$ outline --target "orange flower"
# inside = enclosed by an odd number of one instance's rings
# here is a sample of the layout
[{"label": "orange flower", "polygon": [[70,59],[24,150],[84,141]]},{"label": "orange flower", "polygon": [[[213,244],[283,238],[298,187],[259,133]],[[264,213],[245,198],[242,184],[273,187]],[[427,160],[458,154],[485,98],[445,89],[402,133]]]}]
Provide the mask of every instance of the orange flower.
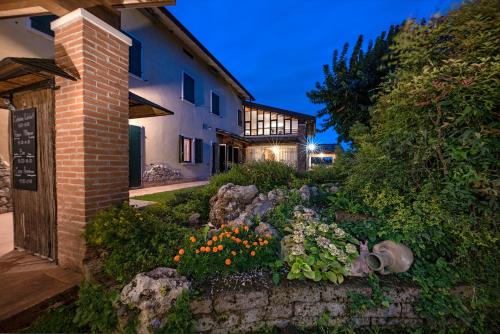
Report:
[{"label": "orange flower", "polygon": [[184,249],[180,249],[178,253],[181,255],[182,255],[186,252],[185,251]]},{"label": "orange flower", "polygon": [[248,244],[248,241],[247,240],[243,240],[243,244],[246,245]]},{"label": "orange flower", "polygon": [[223,244],[222,246],[221,244],[217,246],[218,250],[221,251],[223,250]]},{"label": "orange flower", "polygon": [[256,252],[255,254],[255,251],[253,251],[249,254],[252,256],[255,256]]},{"label": "orange flower", "polygon": [[237,240],[235,240],[237,244],[241,243],[241,239],[237,238],[235,239]]},{"label": "orange flower", "polygon": [[257,246],[259,244],[257,242],[253,242],[253,246]]},{"label": "orange flower", "polygon": [[214,242],[218,240],[217,236],[213,236],[212,239]]},{"label": "orange flower", "polygon": [[217,247],[213,247],[212,251],[215,253],[219,250],[218,249]]},{"label": "orange flower", "polygon": [[196,238],[193,236],[191,236],[190,239],[191,242],[194,243],[196,242]]},{"label": "orange flower", "polygon": [[208,253],[211,251],[210,247],[205,247],[205,252]]},{"label": "orange flower", "polygon": [[234,256],[236,256],[237,252],[236,254],[236,251],[231,251],[231,254]]},{"label": "orange flower", "polygon": [[225,260],[225,263],[228,267],[231,263],[231,258],[230,260],[229,258]]},{"label": "orange flower", "polygon": [[244,226],[244,230],[247,231],[249,231],[249,227],[248,226]]},{"label": "orange flower", "polygon": [[258,238],[258,241],[261,242],[262,242],[262,238]]},{"label": "orange flower", "polygon": [[195,251],[196,254],[199,254],[200,252],[197,248]]},{"label": "orange flower", "polygon": [[205,247],[203,246],[201,247],[200,248],[199,250],[202,252],[205,252]]},{"label": "orange flower", "polygon": [[175,263],[176,262],[179,262],[180,260],[180,256],[178,255],[177,254],[174,258]]},{"label": "orange flower", "polygon": [[222,224],[221,227],[222,230],[225,226],[225,224]]},{"label": "orange flower", "polygon": [[240,229],[236,228],[232,231],[236,234],[239,234],[239,230]]},{"label": "orange flower", "polygon": [[265,240],[263,241],[266,246],[268,244],[268,240]]},{"label": "orange flower", "polygon": [[246,247],[247,249],[251,247],[251,246],[247,244]]},{"label": "orange flower", "polygon": [[207,243],[208,246],[212,246],[213,243],[212,240],[209,240]]}]

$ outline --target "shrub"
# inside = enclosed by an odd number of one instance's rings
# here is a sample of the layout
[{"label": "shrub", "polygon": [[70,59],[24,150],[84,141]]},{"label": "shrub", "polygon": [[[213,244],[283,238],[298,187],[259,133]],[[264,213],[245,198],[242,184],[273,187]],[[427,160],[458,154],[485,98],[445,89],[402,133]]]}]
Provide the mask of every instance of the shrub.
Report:
[{"label": "shrub", "polygon": [[83,283],[80,287],[78,298],[76,303],[77,307],[74,322],[80,326],[88,326],[92,333],[109,333],[114,332],[118,324],[117,319],[117,312],[113,305],[117,300],[119,296],[117,292],[108,293],[99,285],[87,283]]},{"label": "shrub", "polygon": [[303,201],[298,193],[293,193],[291,192],[288,196],[286,200],[279,203],[267,216],[266,221],[279,231],[280,235],[284,235],[285,231],[285,227],[289,225],[289,221],[293,218],[294,207],[298,205],[303,203]]},{"label": "shrub", "polygon": [[104,271],[120,283],[125,283],[134,277],[137,273],[150,270],[160,266],[174,266],[172,259],[185,237],[192,230],[170,223],[166,223],[147,211],[139,211],[126,204],[105,211],[99,212],[95,219],[88,226],[84,235],[89,245],[103,247],[110,252],[104,264]]},{"label": "shrub", "polygon": [[193,333],[194,320],[189,301],[190,301],[190,296],[188,292],[185,291],[176,299],[175,303],[169,311],[166,317],[166,321],[164,326],[154,333],[161,334],[188,334]]},{"label": "shrub", "polygon": [[84,333],[89,331],[88,326],[80,326],[75,323],[74,319],[76,312],[76,304],[66,305],[60,306],[50,311],[46,314],[38,318],[35,322],[31,324],[29,328],[24,329],[21,333]]},{"label": "shrub", "polygon": [[249,185],[254,184],[262,192],[267,192],[276,188],[287,187],[296,173],[294,168],[284,163],[273,161],[256,161],[234,166],[226,173],[216,175],[211,178],[208,188],[213,195],[222,186],[228,183],[231,183],[239,185]]},{"label": "shrub", "polygon": [[290,233],[284,240],[285,253],[286,255],[285,259],[290,268],[287,278],[292,280],[295,279],[308,279],[316,281],[327,280],[339,284],[343,282],[352,262],[357,255],[357,251],[356,246],[351,243],[352,238],[335,224],[329,225],[318,221],[309,214],[296,212],[294,222],[284,230]]},{"label": "shrub", "polygon": [[248,271],[255,268],[265,268],[272,265],[276,261],[277,255],[277,242],[270,236],[259,236],[247,226],[236,228],[232,228],[223,226],[213,238],[206,238],[200,233],[190,236],[186,247],[179,250],[177,255],[172,259],[178,263],[178,269],[182,274],[199,280],[211,277],[217,274],[224,274]]}]

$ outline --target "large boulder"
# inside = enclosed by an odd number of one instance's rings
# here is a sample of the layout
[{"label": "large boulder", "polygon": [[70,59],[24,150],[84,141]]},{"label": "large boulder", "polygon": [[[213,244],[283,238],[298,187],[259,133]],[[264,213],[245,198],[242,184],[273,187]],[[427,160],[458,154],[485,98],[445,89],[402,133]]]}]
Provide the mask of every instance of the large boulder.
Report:
[{"label": "large boulder", "polygon": [[251,226],[255,223],[256,219],[261,220],[265,219],[266,215],[274,209],[278,203],[282,202],[286,197],[286,193],[280,189],[275,189],[266,194],[262,193],[255,197],[251,203],[246,206],[239,216],[232,220],[228,222],[228,225],[236,227],[244,225]]},{"label": "large boulder", "polygon": [[139,324],[136,329],[138,333],[152,333],[155,327],[161,326],[166,314],[175,302],[177,298],[184,290],[188,290],[190,285],[186,277],[179,275],[175,269],[160,267],[149,272],[136,275],[134,279],[121,290],[120,301],[122,305],[120,308],[120,318],[127,318],[129,309],[139,309],[139,314],[138,318]]},{"label": "large boulder", "polygon": [[215,196],[211,198],[210,203],[211,209],[209,215],[210,223],[217,227],[236,218],[244,211],[246,206],[251,203],[258,193],[258,189],[255,185],[243,186],[236,185],[229,183],[220,188]]}]

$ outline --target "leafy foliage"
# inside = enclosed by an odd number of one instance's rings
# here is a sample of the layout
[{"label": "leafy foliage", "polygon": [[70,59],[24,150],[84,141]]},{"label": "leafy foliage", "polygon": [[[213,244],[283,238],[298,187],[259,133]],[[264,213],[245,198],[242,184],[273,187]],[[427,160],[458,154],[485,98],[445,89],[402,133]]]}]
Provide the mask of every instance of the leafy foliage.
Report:
[{"label": "leafy foliage", "polygon": [[351,263],[357,255],[357,251],[355,246],[348,241],[352,238],[341,229],[334,224],[330,225],[320,222],[306,212],[302,213],[295,211],[295,218],[290,227],[284,229],[291,234],[284,238],[284,250],[286,255],[285,259],[290,268],[287,278],[291,280],[296,279],[308,279],[316,281],[327,280],[339,284],[343,282]]},{"label": "leafy foliage", "polygon": [[74,319],[76,312],[76,307],[74,303],[69,305],[65,305],[55,308],[39,318],[27,328],[22,331],[24,333],[81,333],[88,332],[88,326],[80,326],[75,323]]},{"label": "leafy foliage", "polygon": [[277,244],[271,235],[265,236],[260,236],[247,226],[239,228],[222,227],[216,234],[210,238],[201,233],[190,236],[186,247],[179,250],[178,255],[174,256],[174,261],[178,262],[178,269],[181,274],[200,280],[220,274],[224,275],[230,273],[248,271],[255,268],[267,268],[271,266],[275,263],[277,256]]},{"label": "leafy foliage", "polygon": [[[369,126],[355,125],[349,129],[356,149],[351,155],[340,157],[339,162],[348,166],[343,183],[343,192],[337,195],[334,205],[344,205],[371,215],[384,222],[369,233],[379,238],[390,237],[407,245],[414,251],[416,261],[408,274],[403,276],[418,283],[423,291],[419,309],[421,314],[433,319],[432,326],[444,326],[448,322],[436,320],[452,317],[458,320],[458,326],[470,331],[482,332],[498,326],[496,316],[492,313],[497,306],[498,258],[498,198],[500,186],[498,177],[500,150],[498,109],[500,98],[499,76],[500,70],[498,37],[500,30],[497,0],[482,0],[464,4],[461,8],[427,24],[407,23],[397,35],[391,52],[397,59],[398,67],[393,76],[381,86],[377,101],[372,110]],[[454,296],[451,287],[460,283],[471,285],[476,291],[475,297],[467,301]]]},{"label": "leafy foliage", "polygon": [[80,326],[88,326],[92,333],[109,333],[114,331],[118,325],[117,320],[117,312],[113,305],[117,300],[119,296],[117,292],[107,293],[100,285],[88,283],[83,283],[80,287],[78,298],[76,303],[77,307],[74,322]]},{"label": "leafy foliage", "polygon": [[188,334],[193,333],[194,320],[189,301],[190,301],[190,296],[188,292],[184,291],[181,295],[177,297],[175,303],[169,311],[166,317],[165,325],[154,333],[161,334]]},{"label": "leafy foliage", "polygon": [[323,69],[324,75],[323,83],[316,82],[316,88],[307,94],[313,103],[326,105],[323,109],[318,112],[319,117],[327,116],[322,125],[323,131],[333,127],[339,135],[339,140],[351,141],[350,129],[354,124],[359,123],[366,125],[370,125],[370,116],[369,109],[374,104],[378,87],[387,75],[394,70],[394,66],[390,64],[390,48],[399,28],[391,26],[388,33],[382,32],[376,39],[374,43],[370,40],[366,51],[362,51],[363,35],[359,36],[349,61],[346,56],[350,45],[345,44],[339,56],[339,50],[334,50],[332,65],[324,65]]},{"label": "leafy foliage", "polygon": [[350,291],[348,293],[350,314],[354,315],[363,313],[367,310],[372,309],[379,307],[389,307],[391,300],[390,298],[384,295],[383,290],[380,286],[380,282],[378,276],[374,274],[370,274],[368,277],[368,282],[371,289],[371,293],[370,297],[360,293]]},{"label": "leafy foliage", "polygon": [[275,161],[258,161],[254,162],[249,162],[239,165],[234,165],[229,172],[213,176],[210,180],[210,183],[207,190],[213,194],[223,185],[230,183],[241,185],[256,185],[260,192],[267,192],[274,189],[287,186],[292,179],[296,172],[294,168],[284,163]]},{"label": "leafy foliage", "polygon": [[89,245],[103,247],[111,252],[104,262],[104,271],[120,283],[126,283],[138,273],[150,270],[160,266],[174,266],[173,258],[177,250],[184,240],[186,234],[189,234],[191,230],[172,223],[166,223],[147,211],[139,211],[126,204],[100,212],[88,226],[84,235]]}]

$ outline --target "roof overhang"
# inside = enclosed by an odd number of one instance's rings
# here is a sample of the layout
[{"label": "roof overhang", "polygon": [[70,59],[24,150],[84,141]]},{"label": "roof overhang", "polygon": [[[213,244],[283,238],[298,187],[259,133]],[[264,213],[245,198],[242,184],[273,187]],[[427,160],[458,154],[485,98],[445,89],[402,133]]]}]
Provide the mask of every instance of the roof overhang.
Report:
[{"label": "roof overhang", "polygon": [[129,91],[129,119],[142,118],[150,117],[163,116],[173,115],[175,113],[168,109],[161,106],[155,103],[137,95]]},{"label": "roof overhang", "polygon": [[26,87],[34,87],[48,81],[53,79],[54,76],[58,76],[75,81],[77,78],[63,70],[55,64],[54,59],[26,58],[20,58],[8,57],[0,61],[0,96],[8,96],[17,91],[26,89]]},{"label": "roof overhang", "polygon": [[219,135],[229,137],[233,139],[238,140],[245,143],[249,143],[249,140],[246,138],[233,133],[219,128],[216,128],[216,134]]},{"label": "roof overhang", "polygon": [[116,12],[117,9],[124,8],[154,7],[165,6],[172,6],[176,4],[176,0],[166,0],[162,1],[152,0],[0,0],[0,18],[8,18],[13,17],[38,15],[51,13],[59,16],[63,16],[79,8],[95,8],[99,7]]},{"label": "roof overhang", "polygon": [[222,64],[197,38],[164,7],[159,7],[157,8],[153,8],[143,9],[142,12],[150,18],[163,24],[165,28],[175,35],[186,47],[189,51],[194,53],[198,57],[205,63],[233,88],[235,90],[242,100],[255,100],[252,95]]}]

